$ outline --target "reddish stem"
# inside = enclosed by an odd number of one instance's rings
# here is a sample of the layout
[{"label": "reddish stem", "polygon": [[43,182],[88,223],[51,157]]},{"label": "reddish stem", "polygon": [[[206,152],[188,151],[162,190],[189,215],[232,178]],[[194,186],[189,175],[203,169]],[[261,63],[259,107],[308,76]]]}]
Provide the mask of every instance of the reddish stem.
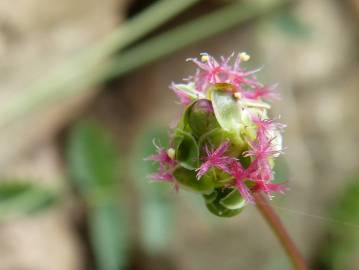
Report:
[{"label": "reddish stem", "polygon": [[273,231],[281,243],[291,261],[293,265],[295,270],[308,270],[308,269],[302,256],[289,235],[278,216],[267,202],[263,195],[259,193],[255,193],[254,196],[256,203],[256,205],[259,211],[270,226]]}]

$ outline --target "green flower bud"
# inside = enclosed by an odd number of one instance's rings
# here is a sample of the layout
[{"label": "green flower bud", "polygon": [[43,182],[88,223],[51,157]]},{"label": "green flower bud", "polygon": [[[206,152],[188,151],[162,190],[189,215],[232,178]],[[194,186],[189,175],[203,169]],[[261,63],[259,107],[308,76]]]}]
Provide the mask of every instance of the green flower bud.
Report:
[{"label": "green flower bud", "polygon": [[189,109],[188,116],[188,121],[193,135],[198,138],[204,134],[216,128],[220,127],[216,118],[214,114],[212,105],[210,101],[206,99],[200,99],[192,104]]},{"label": "green flower bud", "polygon": [[229,188],[216,188],[212,193],[207,195],[203,195],[207,207],[210,212],[217,216],[222,217],[231,217],[236,215],[240,213],[245,205],[245,201],[238,191],[237,189]]}]

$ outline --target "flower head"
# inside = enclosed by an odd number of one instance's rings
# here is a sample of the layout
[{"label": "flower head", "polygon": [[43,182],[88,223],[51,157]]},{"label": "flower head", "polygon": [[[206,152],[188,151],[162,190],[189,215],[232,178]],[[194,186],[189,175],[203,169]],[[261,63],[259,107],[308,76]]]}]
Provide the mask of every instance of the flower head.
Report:
[{"label": "flower head", "polygon": [[283,184],[273,183],[274,178],[273,165],[276,159],[282,152],[282,140],[281,133],[285,126],[267,116],[270,106],[267,102],[280,98],[275,86],[263,85],[255,76],[261,69],[248,70],[242,65],[251,59],[249,54],[241,52],[236,57],[233,53],[228,57],[222,57],[218,60],[206,53],[201,54],[200,59],[192,58],[187,60],[195,64],[197,68],[195,74],[189,77],[179,84],[173,83],[170,87],[180,99],[185,108],[182,117],[174,129],[170,142],[173,148],[165,149],[156,145],[158,153],[148,158],[159,163],[159,171],[152,175],[152,179],[174,183],[176,188],[182,186],[202,194],[209,210],[219,216],[232,216],[239,213],[245,204],[255,202],[253,194],[257,192],[262,192],[272,198],[273,193],[283,192],[287,187]]}]

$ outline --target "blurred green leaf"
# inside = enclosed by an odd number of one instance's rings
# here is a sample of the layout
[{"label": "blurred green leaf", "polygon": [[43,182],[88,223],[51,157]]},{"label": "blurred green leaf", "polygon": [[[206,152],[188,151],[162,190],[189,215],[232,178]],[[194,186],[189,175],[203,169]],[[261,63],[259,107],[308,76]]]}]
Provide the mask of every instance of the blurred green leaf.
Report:
[{"label": "blurred green leaf", "polygon": [[126,249],[128,242],[127,234],[128,236],[127,228],[128,224],[126,224],[124,217],[120,214],[119,207],[113,202],[109,201],[93,207],[90,211],[89,216],[89,222],[91,241],[93,246],[98,269],[105,270],[117,270],[122,269],[126,266],[127,259]]},{"label": "blurred green leaf", "polygon": [[219,217],[232,217],[238,214],[243,210],[244,202],[240,195],[239,196],[231,189],[226,189],[220,188],[215,190],[214,190],[212,194],[206,195],[203,196],[206,203],[207,209],[213,214]]},{"label": "blurred green leaf", "polygon": [[141,207],[140,215],[142,228],[141,237],[142,235],[142,242],[147,252],[151,254],[159,252],[165,249],[168,243],[170,236],[173,224],[173,205],[168,199],[159,197],[154,197],[142,200]]},{"label": "blurred green leaf", "polygon": [[304,22],[297,16],[293,13],[293,9],[289,8],[285,8],[278,12],[274,18],[274,21],[283,32],[284,33],[288,34],[294,37],[305,38],[310,36],[311,32],[311,30],[308,25],[304,24]]},{"label": "blurred green leaf", "polygon": [[93,121],[85,121],[78,124],[71,130],[68,148],[68,162],[71,179],[73,180],[83,194],[83,195],[87,196],[102,190],[110,190],[118,183],[119,177],[119,163],[118,150],[109,133]]},{"label": "blurred green leaf", "polygon": [[351,268],[350,263],[354,257],[359,253],[359,231],[357,227],[359,226],[359,176],[356,176],[347,186],[342,196],[339,200],[335,207],[331,209],[331,217],[334,221],[329,228],[329,239],[319,255],[320,264],[325,266],[325,269],[332,269],[336,270],[347,269],[355,269]]},{"label": "blurred green leaf", "polygon": [[151,127],[142,132],[140,137],[136,141],[132,156],[132,167],[131,172],[135,179],[136,188],[139,193],[139,199],[140,208],[139,215],[141,227],[141,238],[143,246],[148,254],[161,252],[168,244],[173,226],[174,211],[173,206],[173,197],[175,194],[172,186],[167,183],[152,183],[148,180],[148,176],[153,173],[158,169],[158,165],[154,162],[144,160],[144,158],[153,154],[155,150],[153,143],[154,138],[158,144],[168,148],[168,135],[165,128]]},{"label": "blurred green leaf", "polygon": [[89,209],[88,218],[91,240],[98,269],[103,270],[116,270],[123,269],[126,264],[127,256],[126,250],[128,243],[127,219],[125,215],[126,213],[120,203],[120,179],[119,156],[117,147],[109,133],[93,121],[83,121],[76,125],[71,131],[67,150],[68,152],[68,165],[71,178],[82,194]]},{"label": "blurred green leaf", "polygon": [[53,191],[42,186],[38,184],[24,182],[20,182],[16,180],[17,181],[8,181],[0,183],[0,219],[36,213],[55,205],[58,200],[58,195]]},{"label": "blurred green leaf", "polygon": [[155,147],[153,143],[155,141],[159,145],[166,148],[168,147],[168,134],[166,128],[156,127],[146,128],[143,132],[140,132],[141,135],[136,139],[132,152],[130,165],[131,167],[131,174],[134,178],[135,183],[136,187],[141,194],[141,196],[152,196],[152,192],[154,196],[161,196],[161,194],[167,194],[169,190],[169,185],[166,183],[151,183],[148,177],[159,169],[158,163],[146,160],[144,159],[152,155],[156,152]]}]

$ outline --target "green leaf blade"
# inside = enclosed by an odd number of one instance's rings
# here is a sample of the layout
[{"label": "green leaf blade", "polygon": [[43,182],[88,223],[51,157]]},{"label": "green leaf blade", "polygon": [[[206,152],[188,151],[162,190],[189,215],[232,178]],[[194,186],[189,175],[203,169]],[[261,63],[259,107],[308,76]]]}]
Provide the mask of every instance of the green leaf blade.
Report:
[{"label": "green leaf blade", "polygon": [[124,269],[127,261],[126,247],[127,243],[127,226],[123,216],[120,212],[118,206],[112,202],[107,202],[92,208],[89,217],[90,234],[97,265],[99,270],[115,270]]},{"label": "green leaf blade", "polygon": [[0,183],[0,219],[4,219],[14,217],[33,214],[40,212],[53,206],[59,201],[58,195],[53,191],[42,186],[34,183],[14,181],[8,181]]},{"label": "green leaf blade", "polygon": [[117,148],[111,139],[110,135],[97,124],[91,121],[84,121],[74,127],[70,135],[68,147],[68,155],[70,176],[83,194],[87,194],[99,189],[112,189],[117,183],[119,176],[119,160]]}]

